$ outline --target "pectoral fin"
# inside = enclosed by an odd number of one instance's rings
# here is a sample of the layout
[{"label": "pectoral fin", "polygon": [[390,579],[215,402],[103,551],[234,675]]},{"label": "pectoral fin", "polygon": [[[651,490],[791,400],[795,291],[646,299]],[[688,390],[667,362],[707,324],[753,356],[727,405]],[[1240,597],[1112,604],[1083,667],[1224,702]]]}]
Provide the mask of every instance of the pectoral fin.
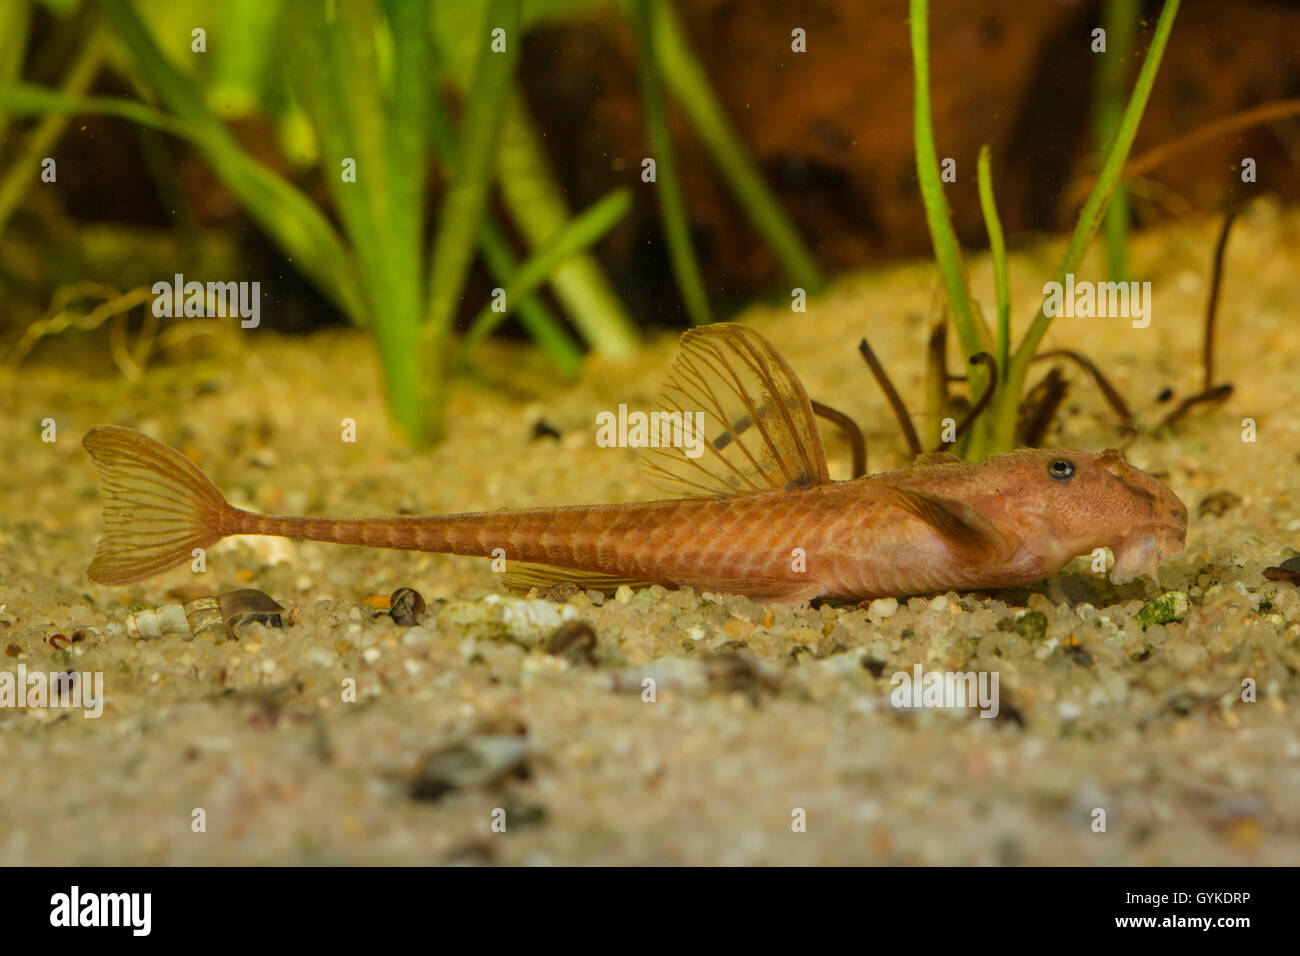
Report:
[{"label": "pectoral fin", "polygon": [[542,589],[562,584],[571,583],[583,589],[614,593],[622,584],[637,589],[648,587],[654,582],[641,581],[600,572],[587,571],[541,564],[514,562],[503,575],[503,583],[511,591],[526,592],[535,587]]},{"label": "pectoral fin", "polygon": [[986,518],[963,502],[902,488],[892,488],[890,494],[891,502],[923,522],[956,548],[969,552],[984,552],[992,556],[1002,556],[1010,552],[1013,543]]}]

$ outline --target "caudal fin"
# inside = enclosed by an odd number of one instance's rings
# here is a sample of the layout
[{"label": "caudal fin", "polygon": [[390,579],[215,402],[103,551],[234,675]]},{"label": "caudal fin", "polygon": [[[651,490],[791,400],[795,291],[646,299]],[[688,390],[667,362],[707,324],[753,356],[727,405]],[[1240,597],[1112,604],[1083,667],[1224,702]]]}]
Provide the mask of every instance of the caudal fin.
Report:
[{"label": "caudal fin", "polygon": [[107,526],[87,574],[93,582],[115,586],[128,584],[189,561],[195,548],[207,548],[224,536],[222,518],[232,510],[222,495],[192,462],[177,451],[132,429],[116,426],[96,426],[82,440],[99,470],[104,498],[103,514]]}]

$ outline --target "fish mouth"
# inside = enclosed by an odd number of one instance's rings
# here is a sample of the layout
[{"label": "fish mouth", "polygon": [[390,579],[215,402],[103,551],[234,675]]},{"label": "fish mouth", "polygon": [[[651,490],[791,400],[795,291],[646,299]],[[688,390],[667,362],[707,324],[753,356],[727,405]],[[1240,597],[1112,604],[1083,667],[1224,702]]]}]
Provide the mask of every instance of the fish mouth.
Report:
[{"label": "fish mouth", "polygon": [[1110,581],[1117,585],[1126,584],[1145,574],[1157,581],[1156,573],[1161,561],[1183,550],[1186,530],[1185,525],[1149,525],[1134,529],[1112,548],[1116,560],[1110,574]]}]

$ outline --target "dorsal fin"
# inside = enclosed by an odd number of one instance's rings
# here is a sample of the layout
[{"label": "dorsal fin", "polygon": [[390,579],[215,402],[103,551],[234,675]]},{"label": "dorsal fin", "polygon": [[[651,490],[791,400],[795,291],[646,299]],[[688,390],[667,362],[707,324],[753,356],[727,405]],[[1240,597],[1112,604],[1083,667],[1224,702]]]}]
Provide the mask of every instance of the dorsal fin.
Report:
[{"label": "dorsal fin", "polygon": [[1000,555],[1008,549],[1010,542],[991,522],[964,502],[927,494],[910,489],[894,487],[889,492],[893,503],[922,521],[956,547],[966,551],[986,550],[992,555]]},{"label": "dorsal fin", "polygon": [[681,350],[661,393],[657,408],[671,415],[692,415],[692,421],[703,423],[703,434],[696,446],[647,448],[641,460],[648,482],[671,495],[689,497],[722,497],[806,488],[830,481],[824,450],[808,396],[791,367],[758,332],[736,323],[720,323],[687,331],[682,337]]}]

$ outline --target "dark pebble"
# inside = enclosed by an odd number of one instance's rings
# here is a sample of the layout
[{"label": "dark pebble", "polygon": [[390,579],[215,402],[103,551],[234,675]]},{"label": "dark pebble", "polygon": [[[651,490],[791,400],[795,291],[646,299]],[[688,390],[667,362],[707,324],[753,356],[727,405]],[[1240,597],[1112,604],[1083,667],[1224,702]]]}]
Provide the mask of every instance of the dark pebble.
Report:
[{"label": "dark pebble", "polygon": [[558,429],[544,419],[539,419],[533,426],[532,438],[535,440],[544,438],[561,439],[561,433]]},{"label": "dark pebble", "polygon": [[591,625],[583,621],[573,620],[564,623],[549,636],[544,645],[545,652],[552,655],[562,657],[574,663],[583,662],[590,663],[593,659],[594,652],[597,642],[596,634]]},{"label": "dark pebble", "polygon": [[1288,582],[1300,587],[1300,558],[1291,558],[1284,561],[1278,566],[1266,568],[1263,572],[1264,577],[1269,580]]},{"label": "dark pebble", "polygon": [[1242,500],[1240,496],[1229,490],[1220,490],[1211,493],[1202,498],[1198,506],[1198,516],[1203,517],[1208,515],[1221,516],[1230,509],[1240,504]]}]

